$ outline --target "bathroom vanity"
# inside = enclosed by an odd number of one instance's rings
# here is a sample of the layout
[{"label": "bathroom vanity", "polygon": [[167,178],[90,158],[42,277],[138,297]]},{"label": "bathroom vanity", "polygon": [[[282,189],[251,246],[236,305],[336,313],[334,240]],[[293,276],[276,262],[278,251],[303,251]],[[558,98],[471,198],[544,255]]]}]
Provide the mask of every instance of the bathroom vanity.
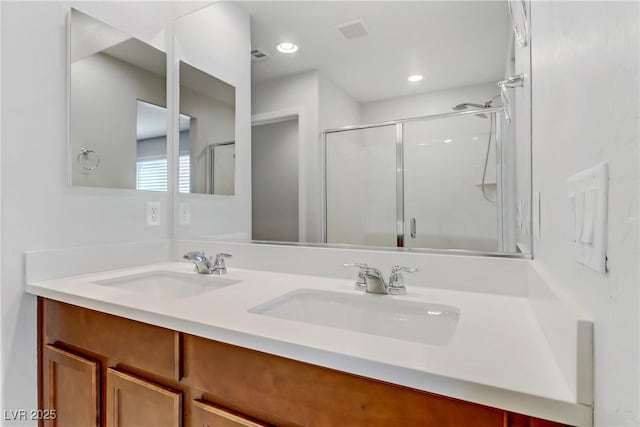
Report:
[{"label": "bathroom vanity", "polygon": [[[39,296],[39,408],[56,410],[59,425],[132,426],[248,426],[271,425],[335,426],[339,425],[512,426],[589,425],[589,407],[573,402],[554,359],[548,352],[546,341],[521,298],[412,287],[405,296],[373,295],[352,289],[355,281],[235,268],[223,276],[195,274],[190,264],[172,262],[29,283],[25,290]],[[412,316],[421,311],[434,319],[421,319],[422,332],[412,330]],[[378,322],[379,328],[361,326]]]},{"label": "bathroom vanity", "polygon": [[55,409],[63,425],[90,426],[264,426],[268,425],[341,426],[464,426],[472,424],[479,427],[532,426],[559,426],[559,424],[371,379],[240,347],[43,298],[40,302],[41,338],[41,408]]}]

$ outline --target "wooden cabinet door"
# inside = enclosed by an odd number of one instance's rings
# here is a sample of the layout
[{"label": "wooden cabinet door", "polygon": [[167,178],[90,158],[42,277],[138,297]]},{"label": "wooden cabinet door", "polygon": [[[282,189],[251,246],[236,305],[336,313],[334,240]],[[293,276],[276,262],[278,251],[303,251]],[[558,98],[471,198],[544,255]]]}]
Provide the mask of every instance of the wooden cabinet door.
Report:
[{"label": "wooden cabinet door", "polygon": [[192,418],[191,427],[265,427],[269,425],[252,419],[205,401],[201,400],[194,400],[192,403]]},{"label": "wooden cabinet door", "polygon": [[182,397],[180,392],[114,369],[110,368],[107,371],[107,382],[106,395],[107,405],[106,423],[107,427],[180,427],[182,419]]},{"label": "wooden cabinet door", "polygon": [[51,427],[73,427],[77,426],[98,427],[100,422],[99,417],[99,376],[100,370],[99,363],[79,356],[51,345],[45,345],[43,353],[43,383],[42,397],[43,413],[49,411],[52,419],[44,420],[44,426]]}]

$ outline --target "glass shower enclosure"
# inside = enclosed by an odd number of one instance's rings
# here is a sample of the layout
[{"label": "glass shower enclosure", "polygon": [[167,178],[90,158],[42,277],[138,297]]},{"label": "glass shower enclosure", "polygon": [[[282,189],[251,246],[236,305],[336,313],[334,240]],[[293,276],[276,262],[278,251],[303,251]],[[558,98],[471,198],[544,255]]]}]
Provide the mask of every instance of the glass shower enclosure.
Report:
[{"label": "glass shower enclosure", "polygon": [[507,206],[511,203],[502,166],[505,162],[503,146],[506,142],[502,136],[501,106],[478,110],[468,110],[370,125],[345,127],[324,132],[324,172],[325,243],[365,246],[464,250],[483,253],[514,252],[506,226]]}]

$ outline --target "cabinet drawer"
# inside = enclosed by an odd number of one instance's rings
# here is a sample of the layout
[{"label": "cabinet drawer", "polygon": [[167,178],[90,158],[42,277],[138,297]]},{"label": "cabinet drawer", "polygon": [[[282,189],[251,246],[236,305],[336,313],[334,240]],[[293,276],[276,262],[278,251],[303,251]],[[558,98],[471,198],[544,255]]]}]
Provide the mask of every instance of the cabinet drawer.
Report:
[{"label": "cabinet drawer", "polygon": [[179,381],[181,376],[181,350],[180,333],[171,330],[67,304],[45,299],[43,303],[43,330],[45,345],[59,342],[92,354],[109,357],[110,363],[128,366],[155,374],[162,377]]},{"label": "cabinet drawer", "polygon": [[[410,426],[469,427],[471,419],[474,427],[504,427],[506,413],[504,411],[377,381],[272,355],[192,336],[185,334],[185,374],[193,386],[236,408],[253,408],[261,414],[274,414],[285,419],[290,423],[307,426]],[[271,422],[279,421],[260,416]]]},{"label": "cabinet drawer", "polygon": [[191,427],[267,427],[268,424],[263,423],[203,400],[193,400],[191,409],[192,419]]},{"label": "cabinet drawer", "polygon": [[182,418],[182,396],[181,392],[160,385],[115,369],[109,368],[107,372],[106,403],[106,427],[180,427]]}]

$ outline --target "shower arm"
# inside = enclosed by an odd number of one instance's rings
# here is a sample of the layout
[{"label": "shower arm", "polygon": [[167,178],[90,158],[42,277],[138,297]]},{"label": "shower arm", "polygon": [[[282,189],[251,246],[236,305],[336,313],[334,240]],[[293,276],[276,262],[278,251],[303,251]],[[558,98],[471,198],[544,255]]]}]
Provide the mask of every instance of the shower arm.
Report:
[{"label": "shower arm", "polygon": [[520,74],[513,75],[503,80],[501,80],[497,82],[497,86],[500,88],[511,88],[522,87],[524,83],[524,76],[521,72]]}]

